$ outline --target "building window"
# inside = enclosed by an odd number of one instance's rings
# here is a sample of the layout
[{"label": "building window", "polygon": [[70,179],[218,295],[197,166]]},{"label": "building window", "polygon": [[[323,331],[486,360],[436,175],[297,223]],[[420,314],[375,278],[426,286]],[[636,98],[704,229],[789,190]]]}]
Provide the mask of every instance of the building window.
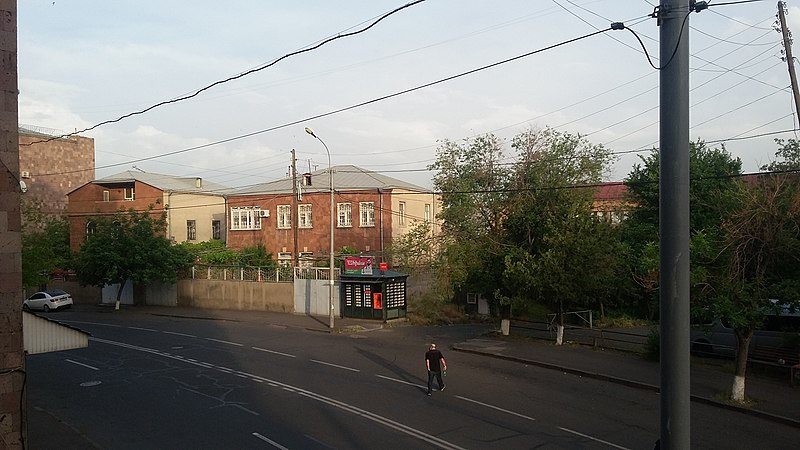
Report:
[{"label": "building window", "polygon": [[87,221],[86,226],[86,236],[88,237],[93,235],[95,231],[96,226],[94,222],[91,221]]},{"label": "building window", "polygon": [[110,201],[110,192],[107,190],[103,190],[103,201],[106,202]]},{"label": "building window", "polygon": [[431,220],[431,205],[429,204],[425,204],[424,209],[424,219],[426,223],[429,223]]},{"label": "building window", "polygon": [[130,201],[135,200],[135,196],[134,187],[125,187],[124,190],[124,199]]},{"label": "building window", "polygon": [[360,227],[370,227],[375,226],[375,213],[374,202],[362,202],[359,204],[360,216]]},{"label": "building window", "polygon": [[291,205],[277,205],[277,228],[284,229],[291,228]]},{"label": "building window", "polygon": [[266,212],[256,207],[231,207],[231,230],[261,230],[261,217],[266,217]]},{"label": "building window", "polygon": [[405,202],[400,201],[402,202],[399,202],[399,213],[398,211],[399,219],[399,225],[401,226],[405,226],[406,224],[406,206]]},{"label": "building window", "polygon": [[186,225],[187,223],[187,240],[192,241],[196,240],[196,221],[194,220],[187,220]]},{"label": "building window", "polygon": [[216,240],[220,240],[221,238],[221,221],[219,220],[212,220],[212,239]]},{"label": "building window", "polygon": [[352,208],[350,203],[337,203],[338,221],[338,227],[352,227]]},{"label": "building window", "polygon": [[298,226],[301,228],[312,228],[312,204],[299,204],[298,207]]}]

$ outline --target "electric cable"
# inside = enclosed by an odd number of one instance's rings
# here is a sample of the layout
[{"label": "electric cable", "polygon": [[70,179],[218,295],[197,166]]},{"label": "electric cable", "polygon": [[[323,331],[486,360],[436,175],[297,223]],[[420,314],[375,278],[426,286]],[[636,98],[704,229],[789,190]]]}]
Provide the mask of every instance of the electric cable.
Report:
[{"label": "electric cable", "polygon": [[426,1],[427,0],[415,0],[404,5],[394,9],[382,15],[367,26],[353,32],[341,33],[323,40],[317,44],[309,47],[288,53],[268,63],[227,78],[216,81],[189,94],[169,100],[159,102],[143,109],[125,114],[117,118],[104,121],[89,127],[66,134],[40,141],[33,142],[27,145],[46,142],[71,136],[89,131],[104,125],[119,122],[130,117],[144,114],[152,110],[162,106],[187,100],[195,97],[205,91],[222,84],[239,79],[273,66],[279,62],[290,57],[315,50],[330,42],[343,38],[353,36],[367,31],[390,16],[400,11]]}]

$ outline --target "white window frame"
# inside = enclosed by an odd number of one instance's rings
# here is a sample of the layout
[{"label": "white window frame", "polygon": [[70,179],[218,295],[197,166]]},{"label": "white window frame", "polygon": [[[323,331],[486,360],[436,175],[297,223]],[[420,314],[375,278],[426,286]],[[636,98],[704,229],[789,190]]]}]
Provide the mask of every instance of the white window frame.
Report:
[{"label": "white window frame", "polygon": [[291,266],[292,260],[292,253],[290,252],[279,252],[278,255],[278,262],[279,266]]},{"label": "white window frame", "polygon": [[352,227],[352,207],[351,203],[337,203],[337,227]]},{"label": "white window frame", "polygon": [[212,239],[215,240],[220,240],[222,235],[221,230],[221,220],[216,219],[212,219]]},{"label": "white window frame", "polygon": [[398,207],[399,205],[398,217],[399,221],[399,225],[402,227],[406,226],[406,204],[404,201],[400,201]]},{"label": "white window frame", "polygon": [[431,219],[431,204],[425,204],[424,207],[424,219],[426,223],[430,223]]},{"label": "white window frame", "polygon": [[110,192],[107,190],[103,190],[103,201],[105,202],[109,202],[110,200]]},{"label": "white window frame", "polygon": [[374,202],[359,202],[360,224],[361,227],[375,227],[375,206]]},{"label": "white window frame", "polygon": [[248,207],[230,207],[230,214],[231,218],[230,223],[230,230],[234,231],[247,230],[261,230],[261,222],[260,215],[262,210],[258,207],[254,207],[250,206]]},{"label": "white window frame", "polygon": [[134,186],[130,186],[132,187],[127,187],[123,188],[124,194],[124,200],[128,201],[132,201],[135,200],[135,190]]},{"label": "white window frame", "polygon": [[312,228],[312,204],[298,204],[298,228]]},{"label": "white window frame", "polygon": [[277,215],[277,221],[276,219],[278,229],[288,229],[292,227],[291,216],[291,205],[278,205],[276,209]]},{"label": "white window frame", "polygon": [[196,220],[188,220],[186,221],[187,227],[187,239],[188,241],[192,241],[197,240],[197,225]]}]

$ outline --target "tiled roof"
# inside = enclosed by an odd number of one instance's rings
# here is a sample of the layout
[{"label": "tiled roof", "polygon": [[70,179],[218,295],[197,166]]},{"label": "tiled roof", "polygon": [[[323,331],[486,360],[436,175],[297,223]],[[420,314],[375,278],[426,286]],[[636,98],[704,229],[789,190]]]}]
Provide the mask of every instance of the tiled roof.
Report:
[{"label": "tiled roof", "polygon": [[598,187],[598,188],[594,195],[594,200],[598,201],[619,200],[623,200],[627,191],[627,186],[622,182],[608,182],[610,183],[605,183]]},{"label": "tiled roof", "polygon": [[[419,192],[429,192],[426,188],[375,172],[352,165],[342,165],[332,167],[334,184],[334,191],[356,191],[386,189],[401,189]],[[270,182],[232,190],[231,195],[278,194],[292,193],[292,179],[288,177]],[[328,192],[330,181],[328,169],[324,168],[311,173],[311,186],[302,185],[300,189],[304,192]],[[303,175],[298,174],[298,181],[301,185]]]}]

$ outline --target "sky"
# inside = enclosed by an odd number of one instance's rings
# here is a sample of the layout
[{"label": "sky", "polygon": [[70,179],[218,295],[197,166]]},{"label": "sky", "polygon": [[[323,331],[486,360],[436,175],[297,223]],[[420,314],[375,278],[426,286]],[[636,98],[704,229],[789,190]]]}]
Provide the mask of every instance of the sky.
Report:
[{"label": "sky", "polygon": [[[26,0],[18,2],[19,123],[59,134],[83,130],[106,121],[115,121],[78,134],[95,139],[96,178],[130,170],[203,178],[231,187],[244,187],[286,177],[294,148],[299,172],[327,168],[329,153],[333,165],[353,164],[431,189],[433,173],[427,170],[443,140],[460,142],[489,132],[504,140],[509,163],[515,161],[510,139],[527,130],[549,127],[584,136],[593,144],[602,144],[618,156],[605,181],[622,181],[635,163],[659,143],[659,74],[630,30],[609,31],[568,43],[621,21],[640,37],[654,65],[659,66],[659,28],[651,15],[657,0],[427,0],[397,11],[361,33],[333,40],[313,50],[278,59],[343,33],[357,31],[411,0],[266,1]],[[690,72],[690,138],[725,148],[741,160],[744,172],[754,172],[775,158],[775,138],[796,138],[797,122],[786,61],[782,61],[782,37],[775,29],[777,0],[720,5],[689,16]],[[205,90],[190,99],[173,102],[115,122],[121,116],[194,93],[214,83],[253,70],[248,74]],[[789,29],[800,33],[800,2],[787,1]],[[533,52],[528,56],[405,93],[398,93]],[[303,132],[311,126],[320,141]]]}]

